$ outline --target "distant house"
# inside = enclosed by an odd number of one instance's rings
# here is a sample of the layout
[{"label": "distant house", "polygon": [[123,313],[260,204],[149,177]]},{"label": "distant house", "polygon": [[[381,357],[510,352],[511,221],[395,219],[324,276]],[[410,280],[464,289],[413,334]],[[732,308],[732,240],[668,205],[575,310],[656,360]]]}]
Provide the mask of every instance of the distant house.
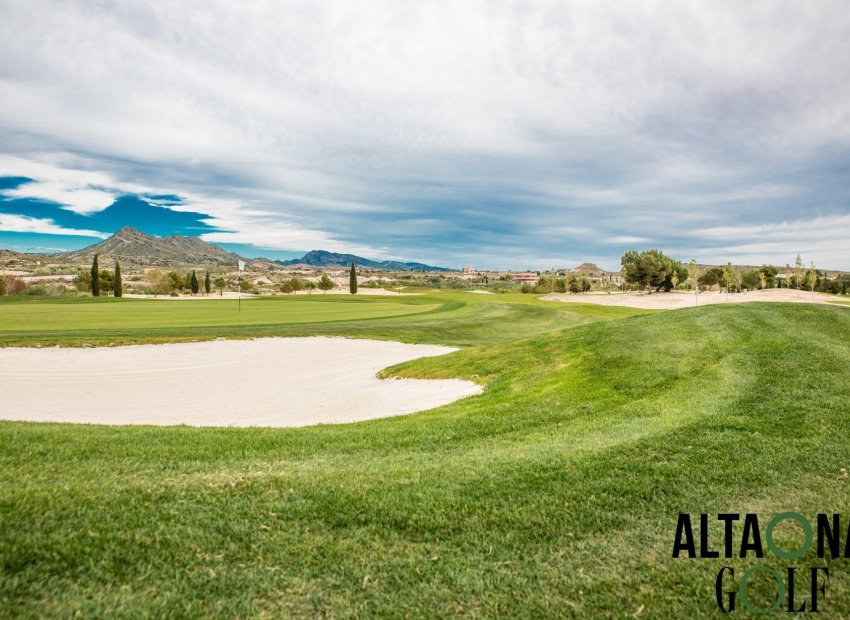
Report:
[{"label": "distant house", "polygon": [[470,266],[464,266],[462,270],[463,274],[466,275],[473,275],[477,273],[476,269]]},{"label": "distant house", "polygon": [[513,276],[514,280],[521,283],[537,283],[540,277],[534,273],[526,272],[524,273],[518,273]]}]

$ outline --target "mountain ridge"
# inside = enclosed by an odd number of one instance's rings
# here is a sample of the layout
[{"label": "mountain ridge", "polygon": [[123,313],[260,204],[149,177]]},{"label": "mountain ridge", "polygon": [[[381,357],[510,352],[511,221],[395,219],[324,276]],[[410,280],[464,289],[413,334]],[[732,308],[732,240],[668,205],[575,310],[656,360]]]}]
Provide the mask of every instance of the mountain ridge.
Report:
[{"label": "mountain ridge", "polygon": [[350,254],[337,253],[321,250],[310,250],[303,257],[284,261],[279,260],[273,261],[277,264],[285,266],[302,265],[316,267],[348,267],[353,261],[357,267],[397,271],[453,271],[449,268],[433,266],[416,262],[388,261],[377,261]]},{"label": "mountain ridge", "polygon": [[89,262],[96,253],[106,259],[113,258],[128,264],[144,266],[157,265],[165,266],[191,264],[223,266],[228,265],[236,265],[239,260],[246,260],[237,254],[228,252],[213,244],[208,243],[197,237],[184,236],[179,234],[161,237],[153,236],[128,226],[123,226],[110,237],[100,242],[75,251],[64,252],[54,255],[58,259],[73,262]]},{"label": "mountain ridge", "polygon": [[240,260],[248,264],[259,262],[269,265],[291,266],[302,265],[310,267],[348,267],[353,260],[358,267],[399,271],[450,271],[450,269],[413,262],[389,261],[377,261],[350,254],[342,254],[321,250],[312,250],[299,259],[273,261],[263,258],[249,259],[196,237],[178,234],[167,236],[154,236],[129,226],[124,226],[107,239],[81,249],[53,254],[52,258],[75,263],[88,263],[97,253],[104,261],[117,260],[129,266],[166,266],[203,265],[221,267],[235,267]]}]

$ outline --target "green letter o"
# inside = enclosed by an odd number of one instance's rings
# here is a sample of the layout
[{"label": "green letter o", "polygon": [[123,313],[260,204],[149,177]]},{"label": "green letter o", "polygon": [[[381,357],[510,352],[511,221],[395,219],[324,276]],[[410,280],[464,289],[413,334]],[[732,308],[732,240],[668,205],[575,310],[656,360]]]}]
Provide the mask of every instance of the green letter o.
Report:
[{"label": "green letter o", "polygon": [[[776,569],[760,566],[747,571],[743,576],[739,585],[738,594],[741,601],[745,609],[752,613],[757,614],[767,613],[778,609],[785,597],[785,584],[781,575]],[[751,606],[746,593],[746,587],[751,575],[759,571],[771,573],[779,586],[778,592],[772,606],[768,608],[758,608]]]},{"label": "green letter o", "polygon": [[[796,559],[801,557],[808,551],[812,544],[813,538],[813,533],[812,528],[807,519],[798,513],[792,512],[785,512],[777,515],[768,523],[766,534],[766,541],[768,549],[777,557],[783,559]],[[805,537],[805,541],[801,547],[794,551],[785,551],[779,548],[775,543],[773,539],[773,530],[779,523],[788,519],[794,520],[799,523],[804,531]]]}]

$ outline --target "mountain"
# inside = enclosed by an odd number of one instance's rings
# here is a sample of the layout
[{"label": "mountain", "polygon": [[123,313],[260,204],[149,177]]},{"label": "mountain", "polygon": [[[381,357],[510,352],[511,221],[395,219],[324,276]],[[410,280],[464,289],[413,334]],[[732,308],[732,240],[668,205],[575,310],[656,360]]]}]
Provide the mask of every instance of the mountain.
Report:
[{"label": "mountain", "polygon": [[305,254],[302,258],[283,261],[274,261],[278,264],[288,266],[301,265],[319,267],[348,267],[353,261],[358,267],[396,271],[451,271],[451,269],[433,266],[415,262],[383,261],[376,261],[349,254],[342,254],[318,250],[314,250]]},{"label": "mountain", "polygon": [[213,266],[236,266],[239,260],[246,260],[234,253],[229,253],[217,246],[205,242],[199,238],[179,235],[158,237],[146,234],[134,228],[125,226],[108,239],[80,250],[61,253],[53,257],[61,261],[89,263],[96,252],[101,256],[101,265],[105,265],[116,258],[127,265],[150,266],[208,265]]},{"label": "mountain", "polygon": [[594,263],[584,262],[572,270],[572,272],[588,276],[598,277],[608,273],[602,269]]}]

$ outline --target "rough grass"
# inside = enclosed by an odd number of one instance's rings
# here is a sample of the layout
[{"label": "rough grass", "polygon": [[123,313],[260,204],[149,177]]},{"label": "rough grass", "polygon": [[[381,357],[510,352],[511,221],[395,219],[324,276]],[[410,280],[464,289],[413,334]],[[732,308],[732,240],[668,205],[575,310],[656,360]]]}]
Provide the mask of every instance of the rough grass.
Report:
[{"label": "rough grass", "polygon": [[[781,511],[845,513],[850,497],[850,439],[845,432],[850,414],[850,313],[840,307],[758,303],[708,307],[602,321],[590,310],[568,322],[558,306],[498,300],[392,320],[408,340],[480,341],[448,356],[418,360],[390,369],[387,374],[420,377],[463,376],[487,383],[483,395],[421,414],[350,425],[286,430],[98,427],[0,423],[0,609],[5,616],[216,617],[439,617],[699,617],[715,615],[712,584],[721,560],[672,560],[670,556],[677,513],[758,512],[767,518]],[[824,609],[830,618],[850,614],[849,561],[834,560]],[[367,321],[349,325],[354,335],[388,335],[395,328]],[[534,323],[524,335],[518,315]],[[731,560],[742,571],[755,561]],[[799,566],[819,563],[809,556]]]}]

